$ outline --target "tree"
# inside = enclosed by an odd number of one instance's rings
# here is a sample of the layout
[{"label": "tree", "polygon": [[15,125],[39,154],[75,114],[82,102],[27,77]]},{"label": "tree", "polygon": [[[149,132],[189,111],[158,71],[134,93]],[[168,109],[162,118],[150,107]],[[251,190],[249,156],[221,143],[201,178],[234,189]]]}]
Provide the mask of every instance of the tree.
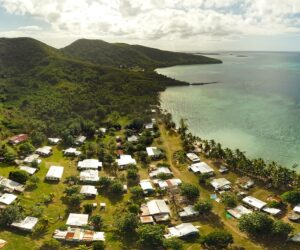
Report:
[{"label": "tree", "polygon": [[19,183],[23,184],[27,183],[26,182],[29,178],[29,176],[27,172],[22,170],[17,170],[15,171],[11,171],[9,174],[9,179],[10,179]]},{"label": "tree", "polygon": [[96,231],[98,231],[102,229],[103,225],[103,220],[101,216],[99,215],[93,215],[90,220],[92,225]]},{"label": "tree", "polygon": [[131,235],[136,232],[135,231],[139,224],[139,221],[136,214],[130,213],[125,213],[121,218],[117,218],[116,222],[116,226],[117,226],[119,232],[123,234],[131,234]]},{"label": "tree", "polygon": [[93,210],[93,205],[91,204],[84,204],[83,209],[84,207],[84,213],[87,214],[91,214]]},{"label": "tree", "polygon": [[237,206],[237,199],[235,195],[232,193],[226,192],[221,195],[221,202],[227,207],[232,208]]},{"label": "tree", "polygon": [[183,248],[183,241],[177,238],[169,238],[171,239],[166,239],[163,241],[163,245],[166,249],[175,250],[182,250]]},{"label": "tree", "polygon": [[279,238],[283,240],[286,240],[291,232],[292,232],[293,228],[289,223],[286,223],[280,220],[276,220],[273,224],[272,229],[272,234],[277,238]]},{"label": "tree", "polygon": [[198,198],[200,194],[200,191],[199,190],[195,185],[187,183],[183,183],[180,187],[181,193],[182,195],[187,197],[190,200],[194,200]]},{"label": "tree", "polygon": [[246,233],[252,236],[263,236],[268,234],[272,232],[273,220],[267,215],[263,213],[259,212],[255,212],[253,213],[244,215],[240,218],[238,226],[241,231]]},{"label": "tree", "polygon": [[80,187],[75,185],[76,186],[70,186],[65,188],[64,193],[67,197],[72,195],[74,194],[78,194],[79,192]]},{"label": "tree", "polygon": [[40,249],[43,250],[59,250],[61,246],[60,242],[58,242],[58,241],[54,239],[50,239],[50,240],[45,241],[41,247]]},{"label": "tree", "polygon": [[139,205],[135,204],[131,204],[129,205],[128,206],[128,210],[130,213],[137,214],[139,213],[140,209]]},{"label": "tree", "polygon": [[37,131],[34,131],[31,135],[31,141],[33,145],[37,147],[42,145],[43,143],[46,139],[45,135],[41,132]]},{"label": "tree", "polygon": [[213,207],[211,202],[209,201],[198,201],[194,206],[194,210],[198,212],[200,213],[198,214],[207,214],[211,212],[212,208]]},{"label": "tree", "polygon": [[132,199],[137,201],[143,199],[144,195],[143,189],[139,186],[135,186],[130,189]]},{"label": "tree", "polygon": [[2,151],[4,151],[3,153],[4,161],[8,163],[12,163],[17,157],[17,155],[15,151],[12,148],[8,147],[4,147],[6,148]]},{"label": "tree", "polygon": [[18,221],[22,219],[23,217],[22,207],[21,207],[17,205],[9,205],[4,209],[0,211],[0,225],[5,226],[7,226],[11,224],[15,221]]},{"label": "tree", "polygon": [[20,153],[24,155],[27,155],[31,153],[35,150],[34,146],[30,143],[28,142],[24,142],[26,143],[22,143],[19,147]]},{"label": "tree", "polygon": [[83,198],[82,195],[78,194],[72,194],[68,199],[69,205],[73,207],[79,207]]},{"label": "tree", "polygon": [[139,245],[146,249],[154,249],[159,247],[163,245],[164,233],[163,227],[160,225],[142,225],[137,228],[138,237],[138,241]]},{"label": "tree", "polygon": [[202,242],[206,247],[216,249],[225,249],[229,246],[228,245],[233,243],[233,236],[229,233],[226,231],[220,230],[216,230],[203,237]]},{"label": "tree", "polygon": [[96,241],[98,242],[94,242],[92,246],[92,249],[95,250],[104,250],[105,248],[104,242],[100,241]]},{"label": "tree", "polygon": [[293,191],[288,191],[282,194],[281,196],[283,200],[291,204],[295,205],[299,203],[300,203],[300,190],[291,190]]},{"label": "tree", "polygon": [[119,182],[115,181],[110,185],[110,192],[115,195],[122,195],[124,193],[123,189],[123,185]]}]

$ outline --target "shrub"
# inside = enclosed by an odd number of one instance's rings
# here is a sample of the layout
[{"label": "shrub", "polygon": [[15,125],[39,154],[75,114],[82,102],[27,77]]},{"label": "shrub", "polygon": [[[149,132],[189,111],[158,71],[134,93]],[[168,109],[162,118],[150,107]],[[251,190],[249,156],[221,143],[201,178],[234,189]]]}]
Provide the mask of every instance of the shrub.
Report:
[{"label": "shrub", "polygon": [[195,186],[191,184],[187,183],[183,183],[180,187],[181,193],[182,195],[187,197],[190,200],[194,200],[198,198],[200,194],[200,193],[199,189]]},{"label": "shrub", "polygon": [[28,173],[25,171],[21,170],[17,170],[15,171],[11,171],[9,174],[9,179],[10,179],[19,183],[24,184],[25,184],[29,177]]},{"label": "shrub", "polygon": [[203,244],[209,248],[218,249],[225,249],[229,246],[228,245],[233,243],[233,236],[229,233],[225,231],[221,230],[216,230],[218,231],[214,231],[203,237],[202,241],[202,245]]}]

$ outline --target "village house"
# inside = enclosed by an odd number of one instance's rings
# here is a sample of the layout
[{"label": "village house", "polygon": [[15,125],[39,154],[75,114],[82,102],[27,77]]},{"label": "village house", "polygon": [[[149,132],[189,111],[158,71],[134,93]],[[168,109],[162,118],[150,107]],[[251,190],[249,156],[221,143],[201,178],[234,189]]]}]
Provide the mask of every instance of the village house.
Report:
[{"label": "village house", "polygon": [[204,162],[198,162],[193,164],[188,167],[189,170],[196,174],[200,173],[201,174],[207,174],[211,176],[214,175],[214,171],[209,165]]},{"label": "village house", "polygon": [[68,242],[90,242],[101,241],[105,241],[105,236],[104,232],[98,232],[90,230],[87,230],[79,228],[69,228],[66,230],[55,230],[54,235],[53,233],[53,238],[57,240],[62,240]]},{"label": "village house", "polygon": [[40,148],[39,148],[35,150],[35,153],[41,156],[46,157],[50,157],[48,156],[52,155],[52,148],[49,146],[45,146]]},{"label": "village house", "polygon": [[186,155],[189,160],[193,163],[197,163],[201,161],[199,156],[198,156],[194,153],[187,153]]},{"label": "village house", "polygon": [[41,157],[37,154],[32,154],[28,156],[23,160],[24,163],[29,164],[33,163],[35,161],[39,164],[42,162],[41,159],[38,158]]},{"label": "village house", "polygon": [[180,212],[179,213],[179,217],[182,219],[186,219],[194,217],[199,215],[199,212],[198,212],[194,210],[194,206],[190,205],[189,206],[183,207],[182,211]]},{"label": "village house", "polygon": [[217,179],[213,179],[210,183],[214,188],[217,191],[223,191],[231,189],[231,182],[224,178],[219,178]]},{"label": "village house", "polygon": [[102,168],[102,162],[98,161],[100,160],[94,159],[86,159],[82,161],[80,161],[78,162],[78,166],[77,164],[79,170],[85,170],[92,169],[97,170]]},{"label": "village house", "polygon": [[80,172],[80,181],[87,183],[94,183],[99,181],[99,174],[98,170],[84,170]]},{"label": "village house", "polygon": [[56,145],[62,141],[62,139],[60,138],[48,138],[48,142],[52,145]]},{"label": "village house", "polygon": [[17,192],[23,192],[25,189],[24,185],[21,184],[12,180],[8,179],[4,177],[0,176],[0,187],[3,187],[4,189],[4,191],[12,192],[16,191]]},{"label": "village house", "polygon": [[160,148],[159,150],[157,147],[147,147],[146,150],[148,157],[150,157],[152,159],[159,159],[163,154],[163,153]]},{"label": "village house", "polygon": [[236,206],[238,207],[232,208],[227,210],[227,212],[235,218],[238,219],[240,219],[243,215],[252,213],[253,212],[249,209],[241,205]]},{"label": "village house", "polygon": [[28,173],[29,175],[33,175],[37,170],[37,168],[35,168],[27,166],[20,166],[19,169],[24,171]]},{"label": "village house", "polygon": [[129,142],[134,143],[138,142],[139,138],[138,136],[134,135],[130,136],[127,138],[128,143]]},{"label": "village house", "polygon": [[16,145],[23,142],[27,141],[29,137],[28,136],[27,134],[20,134],[15,136],[14,136],[8,139],[8,142],[13,145]]},{"label": "village house", "polygon": [[300,204],[296,205],[293,209],[293,211],[300,214]]},{"label": "village house", "polygon": [[17,198],[17,196],[13,194],[7,193],[5,193],[1,195],[0,198],[0,203],[5,205],[9,205],[13,203]]},{"label": "village house", "polygon": [[237,181],[238,186],[245,190],[247,190],[253,187],[254,185],[254,181],[251,179],[247,177],[242,177],[244,178],[239,178]]},{"label": "village house", "polygon": [[182,185],[182,181],[180,179],[176,178],[171,178],[173,179],[163,180],[153,180],[153,181],[161,190],[172,189],[176,189],[181,183]]},{"label": "village house", "polygon": [[156,169],[152,170],[149,174],[149,175],[151,178],[155,178],[160,174],[165,174],[171,176],[173,176],[173,174],[171,170],[167,167],[159,167]]},{"label": "village house", "polygon": [[62,177],[64,169],[64,167],[60,166],[50,166],[50,167],[46,175],[45,179],[48,180],[55,181],[59,181]]},{"label": "village house", "polygon": [[153,130],[154,126],[153,122],[149,122],[151,123],[144,124],[146,125],[144,126],[146,130]]},{"label": "village house", "polygon": [[116,159],[116,161],[119,167],[119,169],[124,169],[129,165],[136,165],[136,160],[131,157],[133,156],[129,155],[120,155],[120,158],[118,159]]},{"label": "village house", "polygon": [[32,232],[34,228],[38,222],[38,218],[34,217],[31,217],[29,216],[27,217],[23,220],[19,222],[15,222],[11,224],[11,226],[17,228],[21,230],[26,231]]},{"label": "village house", "polygon": [[199,234],[199,231],[197,227],[196,227],[191,223],[183,223],[176,226],[168,228],[168,234],[164,235],[165,238],[174,238],[172,237],[178,238],[182,238],[190,236],[194,236]]},{"label": "village house", "polygon": [[143,190],[144,194],[147,194],[152,193],[156,190],[155,189],[152,185],[151,181],[147,179],[143,180],[141,180],[140,183],[140,185]]},{"label": "village house", "polygon": [[[168,206],[164,200],[163,200],[155,199],[157,200],[152,200],[141,206],[141,210],[142,212],[141,217],[148,216],[152,217],[154,222],[161,222],[168,221],[170,218],[170,210]],[[143,219],[140,220],[143,221]]]},{"label": "village house", "polygon": [[256,198],[251,196],[244,197],[242,201],[249,206],[255,210],[258,210],[259,211],[263,209],[267,204],[267,203],[260,200]]},{"label": "village house", "polygon": [[82,136],[78,136],[75,140],[75,145],[79,146],[83,144],[85,142],[86,138],[87,137],[80,135]]},{"label": "village house", "polygon": [[93,187],[95,186],[88,185],[84,185],[81,187],[80,194],[81,194],[87,197],[95,197],[98,193],[97,188]]},{"label": "village house", "polygon": [[64,155],[67,156],[77,156],[81,155],[81,151],[79,151],[75,148],[71,148],[73,147],[63,150]]},{"label": "village house", "polygon": [[80,227],[87,226],[88,224],[89,215],[87,214],[82,214],[70,213],[67,220],[66,224],[67,226]]}]

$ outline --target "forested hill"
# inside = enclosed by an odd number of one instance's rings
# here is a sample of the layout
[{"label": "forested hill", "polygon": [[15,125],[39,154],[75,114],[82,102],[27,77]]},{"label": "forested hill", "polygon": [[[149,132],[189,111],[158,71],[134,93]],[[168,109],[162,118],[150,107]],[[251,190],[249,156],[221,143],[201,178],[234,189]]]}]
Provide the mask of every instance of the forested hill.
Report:
[{"label": "forested hill", "polygon": [[[103,63],[94,63],[90,60],[67,55],[64,51],[56,49],[31,38],[16,38],[12,39],[0,38],[0,140],[14,133],[25,132],[29,133],[38,132],[51,136],[59,135],[67,129],[76,126],[84,121],[89,123],[96,127],[109,121],[111,116],[115,117],[132,116],[146,116],[145,110],[149,109],[149,105],[155,105],[159,103],[159,92],[164,90],[166,86],[187,84],[158,74],[151,70],[134,70],[130,67],[114,67],[112,60],[117,65],[123,64],[124,56],[140,61],[144,57],[146,62],[153,66],[154,60],[150,60],[148,54],[153,58],[159,57],[158,51],[134,45],[130,53],[124,52],[123,56],[105,56]],[[194,56],[185,56],[181,54],[164,52],[169,63],[176,64],[180,61],[187,63],[184,58],[194,58]],[[99,55],[99,49],[92,46],[88,48],[91,54]],[[128,45],[113,45],[123,47]],[[178,59],[174,56],[178,54]],[[143,53],[137,50],[145,51]]]},{"label": "forested hill", "polygon": [[221,63],[221,61],[216,59],[211,58],[200,55],[196,55],[185,53],[172,52],[136,45],[132,45],[121,43],[110,43],[100,40],[95,40],[81,39],[60,50],[67,55],[89,61],[93,63],[111,65],[119,67],[121,66],[128,67],[134,67],[138,66],[142,68],[153,68],[189,64],[202,64]]}]

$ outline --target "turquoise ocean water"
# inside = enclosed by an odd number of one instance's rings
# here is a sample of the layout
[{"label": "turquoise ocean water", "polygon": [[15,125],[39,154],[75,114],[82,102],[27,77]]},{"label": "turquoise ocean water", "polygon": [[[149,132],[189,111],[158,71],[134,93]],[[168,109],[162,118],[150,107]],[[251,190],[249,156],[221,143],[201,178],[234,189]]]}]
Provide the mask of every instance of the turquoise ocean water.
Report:
[{"label": "turquoise ocean water", "polygon": [[213,56],[222,60],[224,64],[212,65],[177,66],[168,68],[157,69],[158,73],[177,79],[192,83],[217,81],[219,83],[201,86],[171,87],[161,94],[161,107],[172,113],[174,121],[178,122],[180,118],[187,118],[191,132],[203,138],[215,140],[232,149],[238,148],[245,152],[250,157],[261,157],[267,160],[273,160],[277,161],[285,166],[290,167],[294,164],[299,164],[298,171],[300,170],[300,53],[266,52],[250,52],[232,53],[228,52]]}]

